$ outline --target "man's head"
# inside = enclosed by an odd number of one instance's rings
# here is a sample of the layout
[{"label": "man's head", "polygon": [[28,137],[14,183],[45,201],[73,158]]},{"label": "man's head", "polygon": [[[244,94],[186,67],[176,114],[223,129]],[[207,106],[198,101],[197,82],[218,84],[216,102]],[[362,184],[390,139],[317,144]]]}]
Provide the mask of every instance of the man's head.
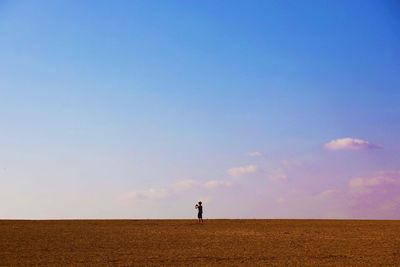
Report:
[{"label": "man's head", "polygon": [[197,203],[200,205],[202,205],[202,202],[200,201]]}]

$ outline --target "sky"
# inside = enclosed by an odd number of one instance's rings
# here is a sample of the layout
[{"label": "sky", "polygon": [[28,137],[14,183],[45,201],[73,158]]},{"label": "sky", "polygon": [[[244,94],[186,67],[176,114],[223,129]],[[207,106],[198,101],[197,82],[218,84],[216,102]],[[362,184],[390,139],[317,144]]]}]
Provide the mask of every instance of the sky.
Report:
[{"label": "sky", "polygon": [[14,1],[0,0],[0,218],[44,219],[77,218],[196,218],[195,202],[204,201],[204,218],[268,218],[400,219],[400,3],[394,0],[316,1],[172,1]]}]

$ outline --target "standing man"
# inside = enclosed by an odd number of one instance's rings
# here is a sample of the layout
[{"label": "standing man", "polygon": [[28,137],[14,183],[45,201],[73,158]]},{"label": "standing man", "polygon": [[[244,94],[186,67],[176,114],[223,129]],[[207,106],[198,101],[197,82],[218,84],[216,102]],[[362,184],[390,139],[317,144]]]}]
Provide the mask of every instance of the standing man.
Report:
[{"label": "standing man", "polygon": [[202,202],[200,201],[199,200],[198,204],[195,205],[195,208],[198,209],[198,221],[199,223],[203,223],[203,217],[202,219],[203,209]]}]

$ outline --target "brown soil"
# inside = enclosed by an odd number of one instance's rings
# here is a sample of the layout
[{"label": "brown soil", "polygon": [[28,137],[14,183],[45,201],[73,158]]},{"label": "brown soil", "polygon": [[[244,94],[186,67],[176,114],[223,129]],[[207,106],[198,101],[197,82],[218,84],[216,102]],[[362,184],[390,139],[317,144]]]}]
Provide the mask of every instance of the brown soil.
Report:
[{"label": "brown soil", "polygon": [[14,221],[2,220],[0,224],[0,266],[28,265],[45,266],[119,266],[164,265],[175,266],[179,265],[274,266],[400,266],[400,221],[349,221],[327,220],[208,220],[201,226],[196,221],[182,220],[100,220]]}]

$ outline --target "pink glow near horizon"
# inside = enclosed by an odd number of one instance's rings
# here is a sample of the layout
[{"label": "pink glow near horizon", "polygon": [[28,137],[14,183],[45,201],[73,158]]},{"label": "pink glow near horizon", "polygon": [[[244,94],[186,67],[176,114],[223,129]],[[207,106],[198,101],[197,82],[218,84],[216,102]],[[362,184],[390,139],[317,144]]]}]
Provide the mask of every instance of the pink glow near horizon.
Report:
[{"label": "pink glow near horizon", "polygon": [[[367,171],[363,175],[349,174],[345,176],[335,177],[335,171],[341,168],[345,170],[350,158],[356,159],[364,156],[356,151],[341,155],[335,154],[335,159],[323,158],[310,161],[283,160],[274,165],[270,164],[275,160],[267,159],[263,161],[250,159],[246,162],[254,162],[250,164],[228,168],[226,177],[219,179],[201,181],[189,180],[180,180],[166,187],[155,189],[151,189],[128,196],[125,200],[135,203],[150,201],[171,202],[177,199],[189,199],[193,196],[202,196],[206,209],[209,208],[209,217],[248,217],[271,218],[340,218],[379,219],[400,219],[400,171],[393,170]],[[372,147],[369,142],[349,138],[342,141],[338,139],[327,143],[336,145],[334,150],[361,150]],[[255,153],[246,153],[250,158],[254,157]],[[256,156],[261,156],[260,151]]]}]

